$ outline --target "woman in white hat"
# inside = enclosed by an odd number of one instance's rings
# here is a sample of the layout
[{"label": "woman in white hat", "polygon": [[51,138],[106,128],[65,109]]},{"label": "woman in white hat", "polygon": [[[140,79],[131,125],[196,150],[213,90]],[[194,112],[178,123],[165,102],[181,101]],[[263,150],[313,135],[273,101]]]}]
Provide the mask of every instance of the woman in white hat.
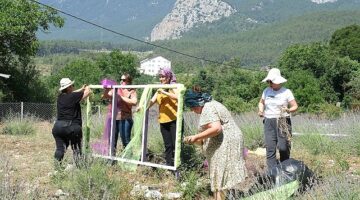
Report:
[{"label": "woman in white hat", "polygon": [[267,165],[268,169],[270,169],[277,164],[276,155],[276,148],[280,149],[279,150],[280,156],[280,162],[281,162],[290,158],[291,141],[290,141],[292,133],[291,132],[291,126],[290,113],[297,111],[298,106],[293,94],[290,90],[282,86],[281,84],[286,82],[287,80],[281,76],[280,70],[276,68],[272,68],[268,73],[265,79],[262,80],[262,82],[266,82],[270,85],[263,91],[258,107],[259,109],[258,114],[260,117],[264,117],[264,130],[266,149]]},{"label": "woman in white hat", "polygon": [[60,166],[62,160],[65,152],[70,144],[73,151],[74,160],[76,164],[81,153],[82,131],[82,121],[81,112],[80,101],[86,98],[91,93],[89,86],[84,86],[78,90],[74,90],[74,81],[72,81],[68,78],[62,78],[60,81],[60,86],[59,91],[61,91],[57,99],[57,119],[52,130],[52,133],[55,140],[56,146],[56,150],[54,156],[57,161],[57,166]]}]

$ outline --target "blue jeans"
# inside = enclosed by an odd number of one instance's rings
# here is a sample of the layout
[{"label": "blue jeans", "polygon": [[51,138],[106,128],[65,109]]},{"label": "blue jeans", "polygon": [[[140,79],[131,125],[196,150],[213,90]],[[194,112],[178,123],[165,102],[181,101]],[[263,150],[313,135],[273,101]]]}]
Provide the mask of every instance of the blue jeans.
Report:
[{"label": "blue jeans", "polygon": [[133,119],[131,118],[127,119],[121,120],[116,120],[116,128],[115,141],[114,146],[115,144],[115,149],[116,149],[118,138],[119,134],[120,135],[122,142],[124,148],[128,145],[131,139],[131,131],[133,124]]}]

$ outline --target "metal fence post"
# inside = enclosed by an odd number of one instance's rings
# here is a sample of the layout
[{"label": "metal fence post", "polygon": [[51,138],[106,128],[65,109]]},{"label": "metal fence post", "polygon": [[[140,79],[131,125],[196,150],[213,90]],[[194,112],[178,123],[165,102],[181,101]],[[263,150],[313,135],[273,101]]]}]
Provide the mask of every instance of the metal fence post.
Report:
[{"label": "metal fence post", "polygon": [[21,121],[23,120],[23,116],[24,112],[23,114],[24,110],[24,105],[22,101],[21,104]]}]

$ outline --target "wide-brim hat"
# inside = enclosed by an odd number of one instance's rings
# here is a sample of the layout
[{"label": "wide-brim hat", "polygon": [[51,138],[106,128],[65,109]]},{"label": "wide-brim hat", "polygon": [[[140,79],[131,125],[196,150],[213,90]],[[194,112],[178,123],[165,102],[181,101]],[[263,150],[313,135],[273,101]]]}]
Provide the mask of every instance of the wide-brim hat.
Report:
[{"label": "wide-brim hat", "polygon": [[60,81],[60,86],[59,91],[61,91],[65,89],[74,84],[75,81],[72,81],[68,78],[62,78]]},{"label": "wide-brim hat", "polygon": [[265,82],[270,81],[274,83],[275,84],[280,84],[288,81],[283,77],[282,77],[279,69],[277,68],[272,68],[268,73],[268,74],[265,79],[262,80],[262,82]]}]

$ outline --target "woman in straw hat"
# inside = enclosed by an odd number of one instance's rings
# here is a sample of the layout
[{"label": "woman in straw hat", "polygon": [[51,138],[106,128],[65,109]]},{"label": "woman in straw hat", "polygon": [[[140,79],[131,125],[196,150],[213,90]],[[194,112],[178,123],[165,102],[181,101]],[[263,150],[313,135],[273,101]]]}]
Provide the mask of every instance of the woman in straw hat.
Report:
[{"label": "woman in straw hat", "polygon": [[268,73],[265,79],[262,80],[262,82],[267,82],[269,86],[263,91],[258,107],[259,108],[258,113],[259,117],[264,117],[264,130],[266,149],[267,166],[269,170],[270,169],[277,164],[276,155],[276,148],[280,149],[279,150],[280,156],[280,162],[281,162],[290,158],[291,141],[290,141],[292,133],[291,132],[291,126],[290,113],[297,111],[298,106],[293,94],[290,90],[282,86],[287,80],[281,76],[280,70],[276,68],[272,68]]},{"label": "woman in straw hat", "polygon": [[56,149],[54,157],[57,161],[57,166],[60,166],[62,160],[65,152],[70,144],[73,151],[74,160],[76,165],[81,153],[82,131],[82,121],[81,112],[80,101],[84,99],[89,95],[91,91],[89,87],[84,85],[83,87],[77,90],[74,90],[74,81],[72,81],[68,78],[62,78],[60,81],[60,86],[59,91],[61,91],[57,99],[57,119],[52,130],[52,133],[55,140],[56,145]]},{"label": "woman in straw hat", "polygon": [[225,192],[235,189],[240,189],[240,183],[244,181],[247,175],[245,165],[244,154],[244,144],[242,132],[236,124],[231,114],[224,105],[212,99],[210,95],[206,93],[202,93],[200,88],[197,87],[192,91],[187,92],[185,96],[185,104],[194,112],[200,115],[198,130],[198,134],[185,137],[183,142],[190,144],[195,144],[202,145],[204,152],[209,164],[209,171],[211,187],[211,190],[214,194],[215,199],[220,200],[225,198]]}]

